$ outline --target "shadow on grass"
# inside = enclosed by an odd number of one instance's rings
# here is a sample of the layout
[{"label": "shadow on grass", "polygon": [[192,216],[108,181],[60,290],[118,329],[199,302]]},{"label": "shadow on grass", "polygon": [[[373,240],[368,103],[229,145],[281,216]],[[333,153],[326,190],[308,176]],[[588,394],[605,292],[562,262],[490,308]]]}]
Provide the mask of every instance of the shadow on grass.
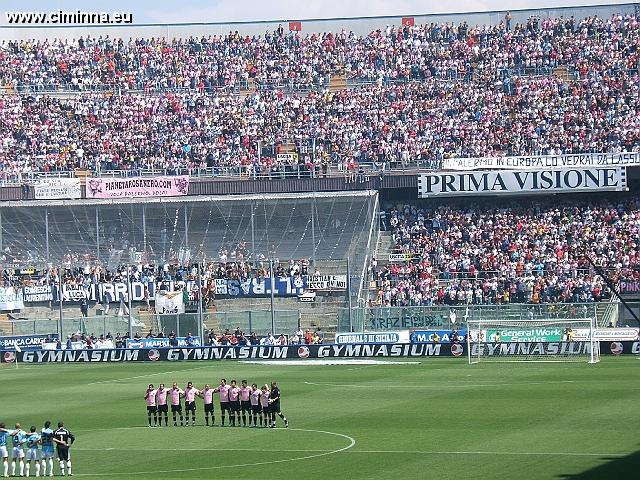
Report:
[{"label": "shadow on grass", "polygon": [[640,451],[637,451],[624,457],[604,457],[601,459],[607,462],[583,472],[576,474],[559,475],[559,478],[567,480],[596,480],[615,479],[622,480],[630,478],[640,478]]}]

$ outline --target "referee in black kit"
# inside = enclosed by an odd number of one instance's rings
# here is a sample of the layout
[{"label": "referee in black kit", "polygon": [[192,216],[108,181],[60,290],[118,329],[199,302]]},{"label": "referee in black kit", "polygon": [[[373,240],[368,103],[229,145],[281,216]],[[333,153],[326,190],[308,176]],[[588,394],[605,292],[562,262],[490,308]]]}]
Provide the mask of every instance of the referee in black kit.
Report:
[{"label": "referee in black kit", "polygon": [[63,477],[65,474],[65,463],[68,475],[72,476],[72,466],[70,458],[69,449],[70,445],[74,443],[75,439],[74,435],[68,430],[64,426],[63,422],[58,422],[58,428],[53,433],[53,441],[56,445],[61,474]]},{"label": "referee in black kit", "polygon": [[278,387],[277,382],[273,381],[271,385],[271,388],[269,396],[269,410],[271,418],[271,423],[270,427],[274,429],[276,425],[275,418],[276,413],[284,422],[286,429],[289,425],[287,420],[281,411],[280,402],[280,391]]}]

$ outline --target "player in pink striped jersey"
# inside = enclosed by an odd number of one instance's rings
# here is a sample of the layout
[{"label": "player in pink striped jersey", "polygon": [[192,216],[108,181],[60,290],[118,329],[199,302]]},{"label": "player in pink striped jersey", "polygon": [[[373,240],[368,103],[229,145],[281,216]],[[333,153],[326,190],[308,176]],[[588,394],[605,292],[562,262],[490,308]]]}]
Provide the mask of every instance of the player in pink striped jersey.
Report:
[{"label": "player in pink striped jersey", "polygon": [[148,388],[145,392],[144,397],[146,401],[147,408],[148,422],[149,427],[152,427],[152,416],[153,418],[153,426],[158,426],[157,411],[156,396],[157,392],[153,384],[149,384]]},{"label": "player in pink striped jersey", "polygon": [[237,426],[240,426],[239,416],[240,412],[240,402],[239,397],[240,393],[240,389],[237,384],[236,380],[232,380],[228,393],[229,395],[230,422],[231,427],[236,427],[236,417],[238,417],[238,422]]},{"label": "player in pink striped jersey", "polygon": [[183,412],[182,408],[181,399],[185,393],[182,389],[178,387],[177,383],[173,383],[173,385],[169,392],[171,399],[171,409],[174,425],[177,426],[176,416],[179,412],[180,424],[183,427]]},{"label": "player in pink striped jersey", "polygon": [[225,410],[230,414],[229,409],[229,394],[228,394],[230,387],[226,383],[226,379],[222,378],[218,387],[214,389],[214,393],[219,393],[220,406],[221,410],[221,425],[224,426],[225,424]]},{"label": "player in pink striped jersey", "polygon": [[253,428],[258,427],[258,416],[262,414],[262,410],[260,402],[261,391],[257,388],[257,384],[253,383],[251,387],[250,396],[251,411],[253,419]]},{"label": "player in pink striped jersey", "polygon": [[188,382],[187,386],[185,390],[185,415],[186,425],[189,426],[189,412],[193,413],[192,414],[192,425],[195,426],[196,420],[196,406],[195,397],[199,395],[200,391],[193,386],[192,382]]},{"label": "player in pink striped jersey", "polygon": [[[240,406],[242,414],[242,420],[243,426],[247,427],[247,415],[249,418],[249,425],[251,425],[251,410],[250,395],[251,391],[247,384],[247,380],[242,380],[240,390]],[[237,423],[240,423],[239,419]]]},{"label": "player in pink striped jersey", "polygon": [[205,422],[208,427],[209,425],[209,415],[211,418],[211,426],[215,425],[214,405],[213,401],[214,389],[211,388],[209,384],[205,384],[204,389],[201,391],[199,396],[204,399],[204,410]]},{"label": "player in pink striped jersey", "polygon": [[261,388],[260,401],[262,409],[262,418],[261,425],[264,427],[268,427],[268,423],[270,419],[270,400],[269,402],[270,390],[266,384]]},{"label": "player in pink striped jersey", "polygon": [[169,390],[165,388],[165,384],[161,383],[157,391],[156,398],[158,413],[158,423],[161,427],[163,415],[164,416],[165,426],[168,426],[168,410],[167,397]]}]

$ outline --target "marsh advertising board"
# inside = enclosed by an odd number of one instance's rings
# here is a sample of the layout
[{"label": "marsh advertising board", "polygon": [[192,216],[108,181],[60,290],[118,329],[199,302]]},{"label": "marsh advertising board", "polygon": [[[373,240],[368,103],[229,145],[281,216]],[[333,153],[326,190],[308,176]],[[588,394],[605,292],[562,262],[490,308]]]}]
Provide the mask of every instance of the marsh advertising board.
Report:
[{"label": "marsh advertising board", "polygon": [[419,175],[418,182],[418,196],[422,198],[479,195],[532,194],[569,193],[592,191],[627,191],[626,167],[608,167],[606,168],[578,168],[562,170],[524,170],[453,172],[437,172]]},{"label": "marsh advertising board", "polygon": [[335,341],[336,344],[366,344],[395,343],[408,343],[410,335],[408,330],[390,332],[392,331],[383,332],[360,332],[342,333],[336,334]]}]

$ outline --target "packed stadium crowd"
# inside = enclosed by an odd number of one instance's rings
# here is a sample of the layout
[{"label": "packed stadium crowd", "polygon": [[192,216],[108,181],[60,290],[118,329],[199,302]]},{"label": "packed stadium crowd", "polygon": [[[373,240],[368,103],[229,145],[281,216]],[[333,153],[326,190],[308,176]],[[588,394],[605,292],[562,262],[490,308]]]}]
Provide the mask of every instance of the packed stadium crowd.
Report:
[{"label": "packed stadium crowd", "polygon": [[640,204],[637,197],[615,203],[592,201],[518,205],[501,208],[487,205],[441,206],[404,205],[392,208],[383,214],[383,225],[392,231],[394,252],[407,254],[411,261],[377,266],[372,270],[378,286],[377,304],[387,306],[423,305],[438,304],[459,305],[470,304],[587,302],[602,300],[609,295],[603,272],[614,284],[621,278],[640,278],[640,257],[637,252],[640,229]]},{"label": "packed stadium crowd", "polygon": [[18,89],[31,88],[37,90],[64,88],[78,90],[88,90],[105,87],[127,90],[160,90],[172,88],[185,88],[205,92],[251,79],[262,85],[306,86],[321,84],[325,76],[344,71],[349,78],[381,81],[452,77],[478,74],[482,80],[493,80],[501,77],[503,71],[533,69],[539,71],[565,64],[581,76],[620,69],[637,69],[639,59],[637,49],[639,26],[636,15],[616,15],[606,19],[592,16],[583,19],[530,17],[526,23],[514,23],[508,13],[498,25],[470,26],[466,23],[428,23],[411,26],[390,26],[360,36],[348,31],[318,33],[286,32],[282,26],[263,35],[245,36],[237,32],[190,39],[89,37],[2,42],[1,54],[0,83]]},{"label": "packed stadium crowd", "polygon": [[[75,262],[65,261],[62,266],[50,266],[40,271],[6,269],[2,271],[2,286],[6,288],[38,285],[57,284],[61,275],[63,284],[74,286],[103,283],[126,283],[128,274],[131,282],[140,282],[144,284],[155,283],[158,289],[168,288],[172,286],[182,286],[187,282],[196,282],[200,274],[205,286],[216,279],[240,280],[269,278],[271,265],[268,260],[260,259],[253,260],[238,254],[234,248],[232,257],[226,248],[220,251],[220,261],[210,261],[203,265],[199,274],[197,263],[186,265],[175,263],[156,264],[152,263],[140,263],[132,265],[122,265],[112,268],[101,263],[77,258]],[[273,273],[276,278],[293,277],[317,273],[317,270],[310,269],[309,259],[281,261],[273,261]]]},{"label": "packed stadium crowd", "polygon": [[[605,18],[531,20],[526,24],[471,28],[465,24],[421,25],[414,27],[390,27],[360,37],[348,32],[307,35],[281,31],[251,38],[235,35],[185,40],[100,38],[71,40],[6,42],[1,51],[0,80],[13,86],[71,84],[81,90],[107,85],[135,91],[127,94],[89,93],[69,98],[54,98],[37,92],[4,96],[0,104],[0,171],[6,179],[44,172],[84,168],[94,171],[124,170],[134,176],[150,171],[168,174],[196,174],[202,170],[276,176],[293,170],[325,175],[330,167],[353,173],[359,164],[404,165],[415,162],[435,168],[446,157],[636,151],[640,149],[639,53],[640,29],[636,15]],[[318,78],[342,68],[350,78],[377,80],[362,87],[333,91],[323,88],[293,94],[281,88],[250,90],[243,96],[212,88],[242,77],[263,80],[305,82],[304,78]],[[315,145],[295,156],[263,155],[258,145],[277,147],[284,144]],[[565,65],[580,80],[575,82],[551,74],[550,68]],[[184,89],[151,94],[139,90],[156,89],[159,85]],[[386,81],[393,79],[410,81],[406,84]]]}]

